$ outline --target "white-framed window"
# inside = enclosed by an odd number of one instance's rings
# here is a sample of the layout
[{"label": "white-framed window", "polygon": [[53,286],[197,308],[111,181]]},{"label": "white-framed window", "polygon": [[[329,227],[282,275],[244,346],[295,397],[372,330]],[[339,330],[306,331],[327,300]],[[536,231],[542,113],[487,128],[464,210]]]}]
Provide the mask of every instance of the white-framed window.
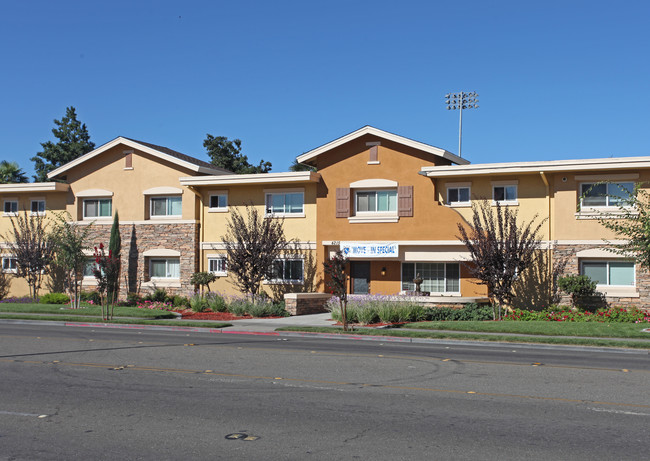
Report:
[{"label": "white-framed window", "polygon": [[225,192],[215,192],[210,194],[209,199],[209,207],[208,212],[224,212],[228,210],[228,193],[224,191]]},{"label": "white-framed window", "polygon": [[303,283],[304,260],[301,258],[283,258],[274,260],[270,279],[268,281],[272,283],[299,284]]},{"label": "white-framed window", "polygon": [[46,203],[45,199],[39,199],[31,199],[30,203],[30,207],[31,215],[41,215],[39,216],[45,215],[46,207]]},{"label": "white-framed window", "polygon": [[421,291],[435,293],[449,293],[460,294],[460,264],[449,262],[432,263],[422,262],[412,263],[404,262],[402,265],[402,290],[407,291],[414,291],[416,287],[413,281],[419,274],[423,281],[420,287]]},{"label": "white-framed window", "polygon": [[493,185],[493,202],[496,203],[508,205],[509,204],[518,204],[518,199],[517,192],[518,186],[515,184],[499,184],[497,185]]},{"label": "white-framed window", "polygon": [[208,256],[208,271],[216,275],[221,276],[227,276],[227,259],[225,255],[223,256]]},{"label": "white-framed window", "polygon": [[290,192],[265,192],[266,214],[269,216],[281,216],[304,215],[304,192]]},{"label": "white-framed window", "polygon": [[16,273],[17,271],[17,260],[15,257],[11,256],[3,256],[2,259],[2,268],[3,272],[10,273]]},{"label": "white-framed window", "polygon": [[151,279],[180,279],[180,258],[161,258],[153,257],[149,259],[149,275]]},{"label": "white-framed window", "polygon": [[447,204],[452,206],[457,205],[470,205],[470,186],[454,186],[452,187],[447,187]]},{"label": "white-framed window", "polygon": [[16,199],[5,199],[4,201],[4,205],[3,212],[4,216],[13,216],[17,215],[18,211],[18,200]]},{"label": "white-framed window", "polygon": [[150,217],[180,217],[182,214],[182,196],[166,196],[164,197],[150,197]]},{"label": "white-framed window", "polygon": [[385,190],[359,190],[355,191],[355,210],[356,214],[372,213],[375,214],[380,213],[393,214],[397,214],[397,200],[398,202],[397,190],[393,189],[389,189]]},{"label": "white-framed window", "polygon": [[580,183],[581,201],[581,206],[590,208],[607,207],[616,207],[626,205],[626,199],[634,193],[634,182],[621,182],[619,183]]},{"label": "white-framed window", "polygon": [[591,280],[596,282],[600,286],[613,286],[626,287],[635,286],[635,265],[633,261],[629,261],[617,259],[611,260],[580,260],[580,274],[588,276]]},{"label": "white-framed window", "polygon": [[112,215],[112,198],[97,198],[95,199],[83,199],[83,218],[110,218]]}]

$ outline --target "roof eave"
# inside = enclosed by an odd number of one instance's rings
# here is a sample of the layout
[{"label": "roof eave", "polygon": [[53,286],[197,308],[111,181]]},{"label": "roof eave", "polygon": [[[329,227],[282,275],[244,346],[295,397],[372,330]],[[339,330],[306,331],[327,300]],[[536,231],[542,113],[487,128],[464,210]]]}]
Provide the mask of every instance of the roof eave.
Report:
[{"label": "roof eave", "polygon": [[320,181],[320,174],[315,172],[307,171],[301,172],[271,173],[249,174],[221,174],[217,176],[181,177],[180,180],[181,185],[188,186],[215,186],[238,185],[271,184],[314,183]]},{"label": "roof eave", "polygon": [[0,193],[18,193],[25,192],[23,193],[44,192],[66,192],[71,188],[68,184],[56,182],[44,182],[42,183],[26,183],[4,184],[0,184]]}]

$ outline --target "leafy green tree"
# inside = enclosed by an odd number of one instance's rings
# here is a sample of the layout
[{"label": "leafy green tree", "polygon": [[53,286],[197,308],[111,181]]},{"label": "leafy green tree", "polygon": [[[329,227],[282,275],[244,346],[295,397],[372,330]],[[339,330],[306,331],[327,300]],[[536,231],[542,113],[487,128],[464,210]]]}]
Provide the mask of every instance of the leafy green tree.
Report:
[{"label": "leafy green tree", "polygon": [[314,166],[308,165],[303,163],[299,163],[295,158],[290,166],[288,170],[296,172],[301,171],[309,171],[316,172],[317,168]]},{"label": "leafy green tree", "polygon": [[55,250],[55,260],[57,267],[62,268],[65,272],[65,285],[69,292],[72,306],[75,309],[80,307],[84,268],[87,262],[87,257],[83,250],[89,249],[88,240],[92,224],[87,226],[81,226],[74,224],[72,217],[68,212],[55,215],[57,220],[52,233],[52,239]]},{"label": "leafy green tree", "polygon": [[247,156],[241,153],[241,140],[238,139],[230,140],[226,137],[220,136],[215,137],[208,134],[203,144],[212,160],[210,161],[214,166],[228,170],[238,174],[266,173],[270,171],[272,167],[271,163],[263,160],[256,166],[249,163]]},{"label": "leafy green tree", "polygon": [[16,162],[10,162],[6,160],[2,160],[0,163],[0,184],[21,183],[27,183],[28,179],[26,175]]},{"label": "leafy green tree", "polygon": [[54,246],[50,236],[47,231],[43,215],[31,215],[24,211],[11,219],[11,230],[9,234],[0,236],[7,244],[10,252],[16,259],[16,276],[26,279],[29,287],[29,294],[33,299],[37,299],[44,275],[49,274],[50,266],[54,256]]},{"label": "leafy green tree", "polygon": [[51,171],[91,151],[95,148],[95,144],[90,141],[90,137],[86,125],[77,120],[77,115],[74,107],[71,106],[66,109],[66,114],[60,121],[55,119],[54,123],[58,126],[51,131],[58,140],[56,144],[50,141],[41,144],[43,151],[36,154],[36,156],[31,158],[34,163],[34,169],[36,173],[34,177],[36,182],[44,182],[48,180],[47,174]]},{"label": "leafy green tree", "polygon": [[203,297],[203,290],[205,286],[209,291],[209,284],[215,281],[218,277],[214,273],[210,272],[196,272],[192,274],[190,279],[190,283],[194,285],[199,287],[200,291],[200,296]]},{"label": "leafy green tree", "polygon": [[642,188],[643,183],[636,183],[632,192],[619,185],[621,192],[613,197],[617,199],[617,210],[613,212],[603,212],[599,219],[600,224],[625,239],[625,243],[610,246],[607,250],[633,259],[646,270],[650,270],[650,194],[647,190]]}]

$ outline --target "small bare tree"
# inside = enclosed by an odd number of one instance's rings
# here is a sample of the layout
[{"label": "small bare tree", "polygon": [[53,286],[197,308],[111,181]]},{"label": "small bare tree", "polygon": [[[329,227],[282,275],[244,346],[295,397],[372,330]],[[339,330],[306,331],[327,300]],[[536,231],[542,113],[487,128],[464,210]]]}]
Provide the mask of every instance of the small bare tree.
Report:
[{"label": "small bare tree", "polygon": [[44,217],[39,214],[28,214],[26,210],[11,219],[12,228],[8,235],[1,236],[7,243],[10,251],[16,259],[16,277],[26,278],[29,288],[29,294],[33,299],[37,298],[44,276],[49,272],[50,264],[53,260],[54,248],[44,222]]},{"label": "small bare tree", "polygon": [[76,309],[80,307],[80,294],[82,289],[84,269],[88,259],[84,251],[89,249],[88,241],[91,225],[87,225],[79,226],[72,222],[72,216],[68,213],[61,213],[56,215],[57,222],[52,233],[52,238],[55,248],[56,262],[57,266],[65,272],[65,285],[69,292],[71,301],[71,307]]},{"label": "small bare tree", "polygon": [[325,273],[329,278],[326,284],[332,294],[338,297],[341,311],[341,315],[344,331],[348,331],[347,310],[347,285],[348,277],[345,270],[349,260],[339,249],[335,255],[323,263]]},{"label": "small bare tree", "polygon": [[261,282],[271,276],[273,261],[278,258],[291,242],[286,239],[283,228],[283,219],[264,217],[254,206],[247,206],[245,215],[237,210],[232,210],[230,219],[227,223],[226,235],[221,238],[227,252],[228,272],[234,276],[233,283],[241,292],[255,297],[259,292]]},{"label": "small bare tree", "polygon": [[513,290],[513,284],[519,275],[532,266],[541,243],[539,233],[545,219],[536,225],[537,214],[530,222],[519,224],[517,220],[517,212],[510,208],[500,206],[498,202],[494,208],[486,199],[477,204],[472,203],[473,215],[469,231],[462,225],[458,224],[460,234],[459,238],[465,245],[469,251],[474,264],[469,267],[471,275],[487,286],[488,294],[492,300],[496,300],[499,306],[498,316],[501,320],[501,304],[510,304],[514,295]]}]

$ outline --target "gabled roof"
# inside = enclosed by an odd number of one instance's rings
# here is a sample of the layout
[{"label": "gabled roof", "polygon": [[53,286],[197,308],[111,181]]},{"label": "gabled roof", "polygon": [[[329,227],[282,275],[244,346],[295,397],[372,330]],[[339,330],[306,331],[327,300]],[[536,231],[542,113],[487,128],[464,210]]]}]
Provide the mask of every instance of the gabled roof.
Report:
[{"label": "gabled roof", "polygon": [[545,161],[515,162],[493,163],[465,165],[422,167],[421,174],[434,178],[443,177],[490,175],[523,174],[574,171],[615,170],[623,170],[637,168],[650,168],[650,157],[644,157],[627,157],[592,159],[559,160]]},{"label": "gabled roof", "polygon": [[303,154],[297,157],[298,163],[308,163],[320,155],[335,148],[365,135],[372,135],[414,148],[446,159],[456,164],[468,164],[468,161],[452,153],[440,148],[391,133],[367,125],[357,130]]},{"label": "gabled roof", "polygon": [[53,178],[62,174],[70,169],[91,159],[120,144],[144,152],[153,156],[170,162],[198,173],[214,175],[227,174],[232,174],[227,170],[215,167],[209,163],[181,153],[168,148],[120,136],[111,141],[76,159],[48,173],[48,178]]}]

